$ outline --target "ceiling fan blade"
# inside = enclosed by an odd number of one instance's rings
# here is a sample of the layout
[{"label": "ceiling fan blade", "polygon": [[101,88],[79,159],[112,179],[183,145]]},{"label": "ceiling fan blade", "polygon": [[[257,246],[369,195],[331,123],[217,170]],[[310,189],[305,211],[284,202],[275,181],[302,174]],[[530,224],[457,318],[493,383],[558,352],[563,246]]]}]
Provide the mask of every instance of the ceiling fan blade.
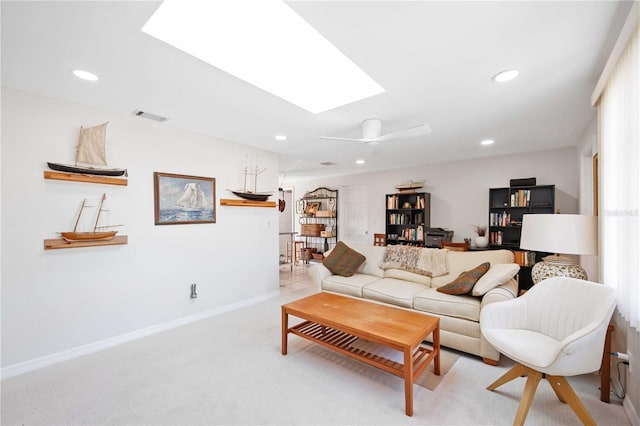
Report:
[{"label": "ceiling fan blade", "polygon": [[431,128],[426,124],[421,125],[417,126],[411,128],[400,130],[380,136],[374,139],[378,141],[385,141],[395,139],[410,138],[415,137],[426,134],[431,132]]},{"label": "ceiling fan blade", "polygon": [[367,139],[360,139],[348,138],[336,137],[318,136],[317,139],[334,140],[348,141],[361,142],[365,142],[369,140]]}]

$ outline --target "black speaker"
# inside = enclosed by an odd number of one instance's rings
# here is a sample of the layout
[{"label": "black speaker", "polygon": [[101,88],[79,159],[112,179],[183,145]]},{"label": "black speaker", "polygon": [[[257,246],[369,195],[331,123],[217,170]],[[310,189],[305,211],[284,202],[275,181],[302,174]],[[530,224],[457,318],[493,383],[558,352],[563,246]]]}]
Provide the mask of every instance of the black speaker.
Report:
[{"label": "black speaker", "polygon": [[536,186],[536,179],[534,176],[533,178],[529,178],[513,179],[510,180],[510,187]]}]

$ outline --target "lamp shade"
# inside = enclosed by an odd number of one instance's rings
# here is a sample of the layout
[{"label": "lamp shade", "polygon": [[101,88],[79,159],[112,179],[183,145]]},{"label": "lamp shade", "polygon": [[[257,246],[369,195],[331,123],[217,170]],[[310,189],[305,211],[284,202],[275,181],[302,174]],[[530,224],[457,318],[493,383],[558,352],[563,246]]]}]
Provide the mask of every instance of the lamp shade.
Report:
[{"label": "lamp shade", "polygon": [[586,255],[597,255],[597,220],[596,216],[570,214],[523,214],[520,248],[529,250],[561,254]]}]

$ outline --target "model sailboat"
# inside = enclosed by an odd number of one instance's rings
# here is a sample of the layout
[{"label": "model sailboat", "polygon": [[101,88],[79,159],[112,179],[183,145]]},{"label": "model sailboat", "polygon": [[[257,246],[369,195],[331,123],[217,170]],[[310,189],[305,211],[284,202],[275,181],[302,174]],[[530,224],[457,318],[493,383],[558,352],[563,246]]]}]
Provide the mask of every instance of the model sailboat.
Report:
[{"label": "model sailboat", "polygon": [[99,226],[100,216],[103,211],[103,204],[107,194],[103,194],[100,200],[100,204],[96,216],[95,225],[94,223],[93,231],[81,232],[77,231],[78,225],[86,207],[91,207],[86,204],[87,200],[83,200],[78,216],[75,223],[73,231],[69,232],[60,232],[63,239],[68,242],[97,241],[103,241],[112,239],[116,235],[118,231],[98,231],[98,229],[102,229],[123,225]]},{"label": "model sailboat", "polygon": [[106,168],[107,164],[105,151],[106,129],[108,122],[100,125],[88,128],[81,127],[76,151],[75,164],[71,165],[51,162],[47,163],[49,168],[56,171],[76,173],[106,176],[122,176],[127,174],[126,169],[112,168]]},{"label": "model sailboat", "polygon": [[247,179],[249,175],[248,167],[246,165],[244,171],[244,185],[243,190],[228,190],[231,192],[240,197],[248,200],[257,201],[266,201],[269,197],[273,195],[273,192],[256,192],[258,175],[268,169],[259,170],[256,164],[254,175],[253,190],[250,190],[247,185]]}]

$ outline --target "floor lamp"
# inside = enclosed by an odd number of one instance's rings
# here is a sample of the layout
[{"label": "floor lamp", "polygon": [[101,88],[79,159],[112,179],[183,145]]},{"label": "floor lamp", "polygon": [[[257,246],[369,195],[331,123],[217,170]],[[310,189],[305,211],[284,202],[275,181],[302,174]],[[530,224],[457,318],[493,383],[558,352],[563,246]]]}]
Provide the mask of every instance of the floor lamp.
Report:
[{"label": "floor lamp", "polygon": [[554,276],[564,276],[587,280],[587,275],[583,268],[570,258],[560,255],[597,255],[597,216],[569,214],[523,214],[520,248],[535,251],[555,253],[555,255],[545,257],[542,262],[535,263],[531,272],[533,284]]}]

